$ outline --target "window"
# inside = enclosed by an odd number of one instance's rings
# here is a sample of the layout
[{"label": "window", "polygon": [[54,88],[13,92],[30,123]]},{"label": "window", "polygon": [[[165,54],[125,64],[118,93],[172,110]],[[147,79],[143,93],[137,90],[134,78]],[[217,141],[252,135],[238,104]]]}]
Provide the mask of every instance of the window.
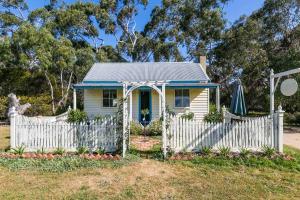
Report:
[{"label": "window", "polygon": [[103,107],[116,107],[117,105],[117,90],[103,90]]},{"label": "window", "polygon": [[189,107],[190,105],[189,90],[187,89],[176,89],[175,92],[175,107]]}]

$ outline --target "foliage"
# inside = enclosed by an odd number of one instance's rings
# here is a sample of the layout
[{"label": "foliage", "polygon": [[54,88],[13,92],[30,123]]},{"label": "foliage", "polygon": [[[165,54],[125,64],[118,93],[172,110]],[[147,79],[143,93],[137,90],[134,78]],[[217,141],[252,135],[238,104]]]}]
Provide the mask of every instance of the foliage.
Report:
[{"label": "foliage", "polygon": [[149,115],[149,109],[144,109],[142,110],[141,111],[142,116],[143,114],[143,119],[146,119],[146,116]]},{"label": "foliage", "polygon": [[53,154],[58,155],[63,155],[65,153],[65,149],[64,149],[60,147],[59,147],[55,149],[53,153]]},{"label": "foliage", "polygon": [[298,112],[294,112],[296,113],[284,113],[284,123],[292,125],[296,125],[300,124],[300,113]]},{"label": "foliage", "polygon": [[11,149],[12,153],[19,155],[22,155],[25,151],[25,146],[21,145],[21,146]]},{"label": "foliage", "polygon": [[223,117],[222,113],[218,112],[213,112],[206,114],[204,117],[204,121],[207,122],[211,122],[209,123],[216,122],[221,122],[223,121]]},{"label": "foliage", "polygon": [[210,147],[206,147],[206,146],[202,148],[200,152],[204,155],[210,155],[212,152],[212,148]]},{"label": "foliage", "polygon": [[83,146],[79,147],[77,149],[77,154],[81,155],[79,154],[85,154],[89,152],[89,149],[87,147]]},{"label": "foliage", "polygon": [[[19,99],[20,97],[20,102],[21,104],[30,103],[31,105],[31,107],[27,110],[25,114],[28,116],[36,116],[40,115],[47,116],[51,116],[52,114],[51,106],[50,101],[51,103],[51,98],[47,95],[43,94],[38,96],[18,96]],[[0,96],[0,119],[5,119],[7,118],[8,104],[8,98],[5,96]]]},{"label": "foliage", "polygon": [[187,112],[189,113],[184,113],[182,116],[181,114],[181,118],[189,120],[192,120],[194,117],[194,113],[193,112]]},{"label": "foliage", "polygon": [[224,157],[228,157],[231,151],[230,147],[223,147],[225,146],[221,147],[220,146],[219,151],[220,155]]},{"label": "foliage", "polygon": [[95,152],[100,155],[106,154],[105,153],[105,149],[100,147],[101,148],[98,148]]},{"label": "foliage", "polygon": [[215,104],[210,103],[209,106],[209,113],[217,112],[217,108]]},{"label": "foliage", "polygon": [[45,154],[46,152],[44,148],[40,149],[38,149],[37,152],[39,154]]},{"label": "foliage", "polygon": [[118,109],[116,115],[116,130],[119,136],[117,139],[117,152],[120,153],[122,149],[123,144],[122,140],[123,126],[123,109],[124,99],[119,99],[118,105]]},{"label": "foliage", "polygon": [[88,117],[87,119],[87,115],[86,112],[79,110],[71,110],[68,114],[68,116],[67,121],[71,123],[78,123],[87,121]]},{"label": "foliage", "polygon": [[245,148],[241,148],[240,151],[240,156],[244,158],[250,157],[248,156],[252,153],[251,152],[249,149]]},{"label": "foliage", "polygon": [[265,156],[270,158],[271,157],[274,155],[275,155],[276,151],[274,148],[268,146],[264,146],[262,149],[263,153]]},{"label": "foliage", "polygon": [[130,125],[130,134],[135,135],[142,135],[143,133],[143,129],[144,129],[143,125],[136,121],[132,121]]},{"label": "foliage", "polygon": [[162,135],[162,121],[160,120],[155,120],[151,121],[149,125],[146,127],[146,131],[148,136],[158,136]]}]

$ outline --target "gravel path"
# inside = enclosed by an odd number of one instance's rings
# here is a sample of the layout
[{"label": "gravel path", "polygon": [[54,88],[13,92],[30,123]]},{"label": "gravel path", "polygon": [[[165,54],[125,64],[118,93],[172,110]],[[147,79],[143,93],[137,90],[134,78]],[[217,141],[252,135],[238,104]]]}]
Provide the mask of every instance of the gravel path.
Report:
[{"label": "gravel path", "polygon": [[284,144],[300,149],[300,127],[285,127],[284,130]]}]

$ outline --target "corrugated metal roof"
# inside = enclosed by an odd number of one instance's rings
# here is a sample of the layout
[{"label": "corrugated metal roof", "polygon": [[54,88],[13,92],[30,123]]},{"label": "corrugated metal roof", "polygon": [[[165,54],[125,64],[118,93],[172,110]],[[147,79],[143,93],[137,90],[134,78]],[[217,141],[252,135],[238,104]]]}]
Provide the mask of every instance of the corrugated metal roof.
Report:
[{"label": "corrugated metal roof", "polygon": [[88,81],[145,81],[164,81],[168,80],[183,81],[187,80],[188,81],[192,80],[201,81],[209,81],[208,77],[201,67],[199,63],[177,62],[143,62],[139,63],[97,63],[93,65],[93,66],[84,78],[83,82]]}]

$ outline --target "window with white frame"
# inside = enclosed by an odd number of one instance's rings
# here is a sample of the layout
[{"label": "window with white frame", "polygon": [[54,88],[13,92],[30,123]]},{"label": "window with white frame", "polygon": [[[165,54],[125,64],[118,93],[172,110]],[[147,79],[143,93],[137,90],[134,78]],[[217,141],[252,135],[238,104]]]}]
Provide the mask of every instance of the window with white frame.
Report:
[{"label": "window with white frame", "polygon": [[190,105],[189,89],[176,89],[175,92],[175,107],[189,107]]},{"label": "window with white frame", "polygon": [[103,90],[103,107],[117,107],[117,90],[111,89],[109,90]]}]

